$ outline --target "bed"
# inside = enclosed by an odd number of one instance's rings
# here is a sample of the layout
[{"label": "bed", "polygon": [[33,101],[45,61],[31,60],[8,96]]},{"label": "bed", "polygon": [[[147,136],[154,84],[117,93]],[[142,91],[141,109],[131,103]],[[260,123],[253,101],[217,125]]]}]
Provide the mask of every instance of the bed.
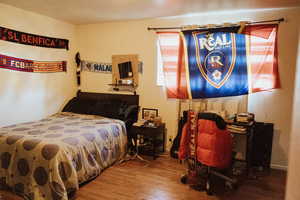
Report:
[{"label": "bed", "polygon": [[[76,98],[71,100],[65,107],[62,112],[53,115],[44,119],[37,121],[24,123],[0,128],[0,185],[11,189],[16,193],[27,199],[68,200],[68,194],[73,193],[78,189],[80,184],[84,183],[94,178],[100,174],[102,170],[110,166],[125,155],[126,151],[128,120],[120,119],[119,115],[114,118],[108,118],[102,115],[113,115],[101,111],[101,105],[107,107],[109,101],[111,106],[115,105],[120,101],[119,105],[127,104],[127,109],[123,110],[123,117],[125,112],[128,116],[128,108],[136,107],[138,104],[138,95],[124,95],[85,93],[79,93]],[[119,106],[119,111],[123,109]]]}]

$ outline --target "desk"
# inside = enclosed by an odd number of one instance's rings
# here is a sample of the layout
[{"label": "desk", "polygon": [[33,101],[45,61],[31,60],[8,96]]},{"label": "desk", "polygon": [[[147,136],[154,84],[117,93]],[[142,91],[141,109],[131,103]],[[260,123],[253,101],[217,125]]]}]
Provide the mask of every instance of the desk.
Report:
[{"label": "desk", "polygon": [[246,132],[242,133],[237,131],[234,131],[229,128],[227,128],[230,132],[231,134],[235,135],[239,135],[246,136],[246,155],[244,160],[238,159],[235,160],[246,162],[246,170],[247,176],[249,176],[252,165],[252,158],[253,144],[253,140],[255,123],[253,120],[253,122],[247,123],[229,122],[227,122],[227,125],[232,125],[238,127],[244,128]]},{"label": "desk", "polygon": [[163,122],[160,126],[156,127],[137,126],[133,125],[131,129],[131,133],[133,137],[135,140],[136,146],[137,144],[137,138],[142,136],[145,140],[145,138],[150,138],[151,145],[151,149],[150,151],[146,151],[140,146],[139,150],[141,154],[149,155],[153,156],[153,160],[155,160],[158,156],[160,152],[159,149],[161,147],[163,153],[165,150],[165,125]]}]

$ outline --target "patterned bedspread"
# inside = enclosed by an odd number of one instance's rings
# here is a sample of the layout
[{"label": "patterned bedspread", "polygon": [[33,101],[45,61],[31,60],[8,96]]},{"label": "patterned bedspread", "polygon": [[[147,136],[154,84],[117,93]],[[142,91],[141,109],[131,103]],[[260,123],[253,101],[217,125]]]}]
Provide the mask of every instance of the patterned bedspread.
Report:
[{"label": "patterned bedspread", "polygon": [[125,124],[121,121],[90,115],[84,115],[62,112],[42,120],[28,123],[24,123],[0,128],[0,185],[12,188],[17,193],[27,199],[68,200],[67,193],[75,191],[79,188],[79,184],[89,180],[97,176],[105,168],[111,165],[125,154],[127,140]]}]

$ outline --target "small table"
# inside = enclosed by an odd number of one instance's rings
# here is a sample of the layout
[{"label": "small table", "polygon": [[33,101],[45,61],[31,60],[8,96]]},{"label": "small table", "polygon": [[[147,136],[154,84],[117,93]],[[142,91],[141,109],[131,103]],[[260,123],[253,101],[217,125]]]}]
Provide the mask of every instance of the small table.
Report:
[{"label": "small table", "polygon": [[151,141],[151,150],[149,151],[142,151],[141,154],[149,155],[153,156],[153,160],[154,160],[158,157],[161,152],[160,150],[158,149],[162,147],[162,152],[166,151],[165,150],[165,125],[163,122],[160,126],[156,127],[141,126],[137,126],[133,125],[130,131],[135,141],[135,144],[138,145],[137,143],[137,139],[138,137],[149,138]]}]

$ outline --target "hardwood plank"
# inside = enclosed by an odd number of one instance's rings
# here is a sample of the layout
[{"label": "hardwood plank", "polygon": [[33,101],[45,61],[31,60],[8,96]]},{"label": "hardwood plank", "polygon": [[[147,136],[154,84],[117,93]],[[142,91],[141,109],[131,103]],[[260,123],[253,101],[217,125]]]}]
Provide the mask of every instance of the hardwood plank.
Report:
[{"label": "hardwood plank", "polygon": [[[286,172],[277,170],[271,170],[270,174],[262,173],[257,180],[247,180],[242,183],[238,190],[224,193],[218,196],[207,196],[205,192],[195,191],[188,186],[180,183],[180,176],[185,173],[185,166],[180,164],[175,160],[166,155],[165,155],[153,161],[151,160],[150,164],[147,167],[143,162],[137,161],[132,161],[111,167],[103,171],[102,174],[92,181],[82,186],[72,199],[75,200],[156,200],[241,200],[283,200],[284,198],[286,178]],[[20,200],[20,198],[7,191],[0,191],[0,200]]]}]

